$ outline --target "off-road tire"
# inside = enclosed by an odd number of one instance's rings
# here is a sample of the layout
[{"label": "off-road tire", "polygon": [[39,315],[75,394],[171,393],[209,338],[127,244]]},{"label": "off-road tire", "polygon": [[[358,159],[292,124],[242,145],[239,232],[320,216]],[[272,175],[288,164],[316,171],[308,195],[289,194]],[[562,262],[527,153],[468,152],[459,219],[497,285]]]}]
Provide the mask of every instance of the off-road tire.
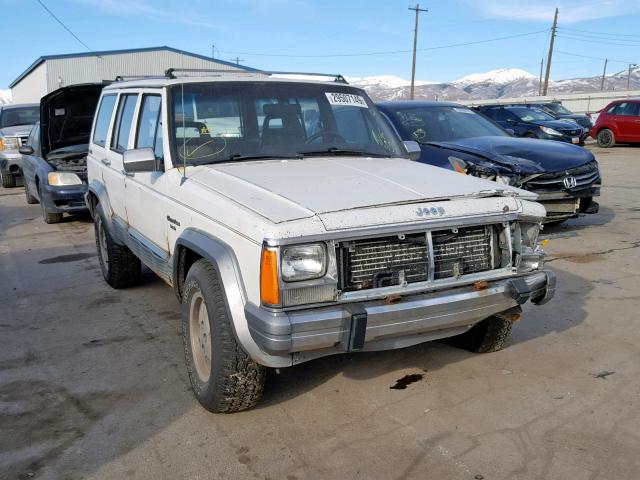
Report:
[{"label": "off-road tire", "polygon": [[51,224],[60,223],[63,218],[63,214],[55,212],[48,212],[46,208],[45,204],[42,200],[42,193],[40,192],[39,196],[41,200],[40,201],[43,220],[46,224]]},{"label": "off-road tire", "polygon": [[32,195],[31,194],[29,190],[28,183],[25,179],[24,181],[24,188],[26,200],[27,204],[34,204],[38,203],[38,200]]},{"label": "off-road tire", "polygon": [[602,148],[609,148],[615,145],[615,135],[610,129],[606,129],[606,128],[599,131],[596,138],[598,146]]},{"label": "off-road tire", "polygon": [[15,176],[7,172],[1,171],[0,170],[0,174],[2,187],[7,188],[12,188],[16,186],[16,180]]},{"label": "off-road tire", "polygon": [[[191,266],[184,284],[182,307],[182,329],[186,366],[194,394],[203,407],[214,413],[231,413],[248,409],[256,405],[262,396],[266,375],[266,368],[253,361],[242,348],[236,340],[225,302],[223,290],[216,267],[201,258]],[[199,375],[194,358],[191,335],[191,316],[192,304],[195,298],[204,301],[208,320],[210,347],[209,375],[205,382]]]},{"label": "off-road tire", "polygon": [[487,353],[499,351],[504,348],[507,339],[511,331],[513,323],[497,316],[492,316],[475,325],[469,330],[463,334],[451,338],[449,343],[455,346],[477,353]]},{"label": "off-road tire", "polygon": [[[104,278],[109,285],[116,289],[125,288],[135,285],[139,281],[141,270],[141,262],[126,246],[115,243],[108,229],[105,225],[103,214],[99,206],[96,210],[94,225],[96,245],[100,267]],[[100,237],[104,233],[102,241]]]}]

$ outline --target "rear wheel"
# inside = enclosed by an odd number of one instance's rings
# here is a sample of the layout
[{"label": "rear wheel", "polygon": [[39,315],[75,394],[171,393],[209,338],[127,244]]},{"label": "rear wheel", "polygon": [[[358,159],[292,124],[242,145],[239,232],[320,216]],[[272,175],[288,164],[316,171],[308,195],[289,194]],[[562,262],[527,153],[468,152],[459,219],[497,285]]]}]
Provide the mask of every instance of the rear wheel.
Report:
[{"label": "rear wheel", "polygon": [[603,129],[598,132],[597,137],[597,143],[599,147],[603,148],[607,148],[612,147],[615,143],[615,137],[613,133],[610,129]]},{"label": "rear wheel", "polygon": [[232,321],[228,316],[223,289],[216,268],[205,260],[201,259],[195,262],[189,270],[184,286],[182,313],[182,331],[186,365],[194,394],[203,407],[214,413],[229,413],[243,410],[256,406],[262,395],[267,369],[253,361],[238,343],[233,332]]},{"label": "rear wheel", "polygon": [[141,271],[141,262],[126,246],[115,243],[108,230],[105,225],[101,210],[98,208],[96,212],[94,225],[99,262],[103,276],[109,285],[116,289],[128,287],[136,284],[139,279]]},{"label": "rear wheel", "polygon": [[7,188],[12,188],[16,186],[16,181],[15,176],[5,171],[0,170],[0,175],[2,187]]},{"label": "rear wheel", "polygon": [[506,319],[496,316],[492,316],[475,325],[469,330],[463,334],[450,338],[449,343],[455,346],[477,353],[486,353],[495,352],[503,349],[507,339],[511,331],[513,323]]}]

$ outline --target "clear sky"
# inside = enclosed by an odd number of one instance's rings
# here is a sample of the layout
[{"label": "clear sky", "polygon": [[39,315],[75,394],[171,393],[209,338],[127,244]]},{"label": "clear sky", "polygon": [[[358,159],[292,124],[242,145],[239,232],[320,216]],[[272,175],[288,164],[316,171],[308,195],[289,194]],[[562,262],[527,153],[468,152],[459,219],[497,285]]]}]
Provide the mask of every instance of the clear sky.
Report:
[{"label": "clear sky", "polygon": [[[414,14],[407,8],[414,0],[191,0],[41,0],[93,51],[166,45],[209,56],[214,45],[218,57],[227,60],[239,56],[245,65],[272,70],[320,71],[355,76],[390,74],[410,78]],[[532,34],[489,43],[419,51],[416,79],[432,81],[450,81],[468,74],[508,67],[519,68],[538,74],[541,58],[545,55],[554,8],[559,6],[559,34],[552,71],[552,79],[602,74],[603,58],[611,58],[609,72],[627,69],[625,62],[640,63],[640,0],[431,0],[420,3],[430,11],[421,15],[418,48],[423,49],[522,34]],[[84,47],[68,33],[34,0],[0,0],[3,14],[2,31],[3,47],[0,88],[5,88],[39,56],[87,51]],[[379,55],[331,56],[389,51],[401,51]],[[567,54],[581,55],[596,58],[584,58]]]}]

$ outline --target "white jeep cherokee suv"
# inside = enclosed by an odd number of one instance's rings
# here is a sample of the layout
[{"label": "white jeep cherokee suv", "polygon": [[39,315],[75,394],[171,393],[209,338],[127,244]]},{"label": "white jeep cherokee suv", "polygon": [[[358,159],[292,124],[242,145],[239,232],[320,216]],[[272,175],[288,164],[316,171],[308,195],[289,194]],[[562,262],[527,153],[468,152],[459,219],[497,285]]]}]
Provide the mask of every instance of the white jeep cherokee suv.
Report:
[{"label": "white jeep cherokee suv", "polygon": [[103,90],[89,144],[87,204],[93,214],[100,265],[106,281],[116,289],[136,283],[143,263],[171,285],[182,304],[184,347],[188,372],[196,398],[211,412],[233,412],[254,406],[261,396],[267,367],[281,368],[335,353],[400,348],[444,337],[455,337],[455,343],[478,353],[500,350],[525,301],[543,304],[554,295],[555,276],[543,270],[543,253],[536,244],[544,209],[531,193],[411,161],[416,145],[400,143],[365,93],[342,82],[288,80],[267,75],[211,74],[207,77],[152,79],[115,82]]}]

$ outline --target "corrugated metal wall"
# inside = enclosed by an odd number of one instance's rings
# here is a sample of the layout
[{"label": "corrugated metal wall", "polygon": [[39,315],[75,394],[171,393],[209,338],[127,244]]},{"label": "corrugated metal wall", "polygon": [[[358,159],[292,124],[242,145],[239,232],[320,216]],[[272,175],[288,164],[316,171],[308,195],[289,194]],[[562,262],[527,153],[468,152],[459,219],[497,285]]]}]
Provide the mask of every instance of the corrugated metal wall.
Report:
[{"label": "corrugated metal wall", "polygon": [[47,91],[50,92],[64,86],[73,84],[95,82],[106,80],[112,80],[119,75],[127,76],[136,75],[163,75],[168,68],[184,68],[238,70],[231,66],[215,62],[215,60],[206,60],[170,51],[153,51],[149,52],[143,52],[105,55],[100,57],[83,57],[49,60],[47,62]]},{"label": "corrugated metal wall", "polygon": [[16,104],[25,103],[39,102],[41,97],[47,93],[46,87],[47,85],[47,66],[45,62],[37,67],[26,77],[11,89],[12,97],[12,103]]}]

